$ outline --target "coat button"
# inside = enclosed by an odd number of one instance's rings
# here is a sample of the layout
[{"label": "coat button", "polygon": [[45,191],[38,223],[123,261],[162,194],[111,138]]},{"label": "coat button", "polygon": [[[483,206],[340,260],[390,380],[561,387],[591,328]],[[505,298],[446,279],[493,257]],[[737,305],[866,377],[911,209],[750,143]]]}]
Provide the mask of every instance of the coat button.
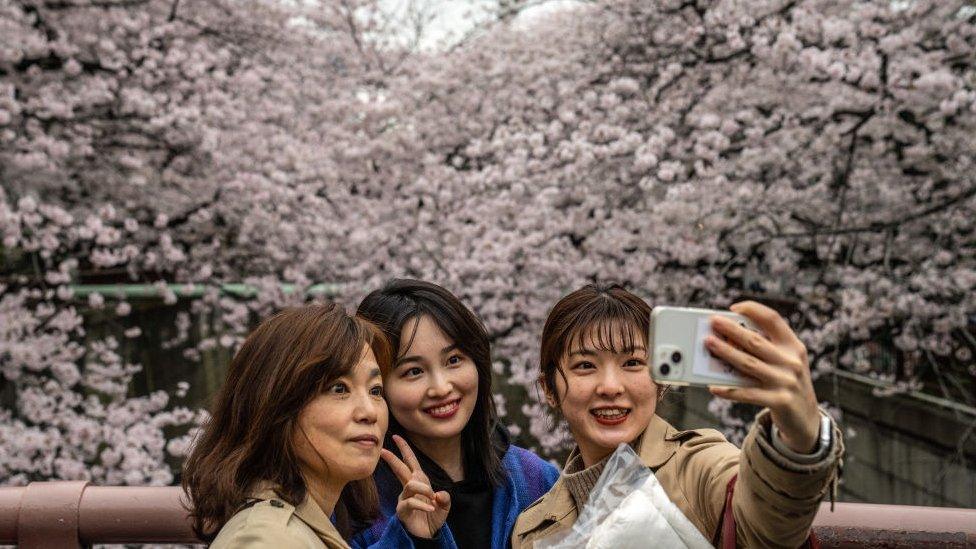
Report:
[{"label": "coat button", "polygon": [[270,501],[270,505],[277,508],[282,508],[284,507],[284,503],[278,500],[274,499]]}]

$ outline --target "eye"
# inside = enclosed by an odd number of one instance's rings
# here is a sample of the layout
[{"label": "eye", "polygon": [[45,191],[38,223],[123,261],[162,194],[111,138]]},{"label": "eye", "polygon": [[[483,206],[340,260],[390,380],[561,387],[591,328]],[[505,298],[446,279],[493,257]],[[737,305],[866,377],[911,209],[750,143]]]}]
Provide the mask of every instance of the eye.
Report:
[{"label": "eye", "polygon": [[447,363],[449,365],[455,365],[459,364],[463,361],[463,357],[461,355],[457,354],[453,354],[448,358]]},{"label": "eye", "polygon": [[402,374],[402,377],[407,378],[412,378],[417,377],[423,374],[423,369],[415,366],[415,367],[406,368]]},{"label": "eye", "polygon": [[624,363],[624,367],[633,368],[640,367],[644,367],[646,364],[644,360],[636,358],[631,358]]},{"label": "eye", "polygon": [[595,364],[589,361],[581,361],[572,365],[571,370],[591,370],[596,368]]},{"label": "eye", "polygon": [[349,392],[348,386],[343,382],[337,382],[329,387],[326,391],[332,394],[345,394]]},{"label": "eye", "polygon": [[370,389],[370,395],[372,396],[381,397],[381,399],[384,395],[383,389],[382,385],[376,385]]}]

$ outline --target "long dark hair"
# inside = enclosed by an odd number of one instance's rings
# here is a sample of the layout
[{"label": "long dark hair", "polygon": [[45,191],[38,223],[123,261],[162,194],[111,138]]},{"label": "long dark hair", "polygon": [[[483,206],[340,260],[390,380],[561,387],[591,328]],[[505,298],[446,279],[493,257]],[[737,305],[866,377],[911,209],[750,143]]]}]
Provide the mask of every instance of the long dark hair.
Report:
[{"label": "long dark hair", "polygon": [[[379,326],[383,330],[395,354],[400,355],[402,329],[408,322],[426,315],[432,319],[440,329],[476,366],[478,378],[478,389],[475,408],[461,435],[462,455],[465,464],[476,469],[466,474],[480,475],[493,485],[498,485],[503,481],[505,473],[500,460],[492,445],[492,433],[497,421],[497,413],[491,387],[492,366],[489,337],[483,324],[457,297],[441,286],[428,282],[410,279],[394,279],[381,288],[368,294],[359,305],[357,314]],[[388,434],[399,434],[410,440],[409,435],[391,413]]]},{"label": "long dark hair", "polygon": [[[363,319],[351,317],[337,304],[323,304],[287,309],[264,321],[248,336],[230,364],[225,383],[216,395],[209,419],[185,463],[182,484],[190,499],[190,514],[195,532],[202,540],[211,541],[227,521],[242,507],[252,486],[259,481],[271,481],[280,497],[293,505],[300,505],[308,492],[291,439],[301,410],[336,379],[347,374],[359,362],[364,345],[370,345],[382,370],[389,371],[392,355],[389,344],[379,329]],[[378,515],[378,498],[372,477],[347,483],[335,507],[337,529],[347,539],[362,525],[371,523]]]},{"label": "long dark hair", "polygon": [[[540,354],[540,374],[539,381],[545,391],[553,400],[557,409],[561,403],[561,397],[556,390],[555,377],[557,373],[565,379],[565,374],[559,367],[559,361],[566,353],[582,347],[584,338],[593,333],[595,342],[601,349],[615,353],[634,348],[638,342],[647,347],[648,343],[651,308],[644,300],[617,284],[601,286],[588,284],[560,299],[549,313],[543,329]],[[658,399],[663,395],[664,386],[658,388]]]}]

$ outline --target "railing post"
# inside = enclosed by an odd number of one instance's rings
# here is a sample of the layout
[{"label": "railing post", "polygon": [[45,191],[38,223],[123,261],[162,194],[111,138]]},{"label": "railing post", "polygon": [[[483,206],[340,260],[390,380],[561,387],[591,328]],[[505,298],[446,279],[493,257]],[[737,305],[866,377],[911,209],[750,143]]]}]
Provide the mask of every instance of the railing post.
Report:
[{"label": "railing post", "polygon": [[24,491],[20,503],[17,530],[18,547],[22,549],[81,548],[79,537],[79,508],[82,495],[88,483],[84,481],[49,481],[30,483]]}]

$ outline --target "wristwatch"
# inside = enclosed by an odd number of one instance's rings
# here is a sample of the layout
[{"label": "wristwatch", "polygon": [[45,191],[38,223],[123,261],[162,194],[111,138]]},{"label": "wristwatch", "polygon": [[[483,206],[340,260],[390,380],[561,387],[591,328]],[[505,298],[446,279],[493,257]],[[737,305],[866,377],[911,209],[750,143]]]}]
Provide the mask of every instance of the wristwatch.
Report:
[{"label": "wristwatch", "polygon": [[822,410],[820,410],[821,418],[818,441],[812,453],[806,454],[797,452],[789,448],[782,439],[778,428],[773,422],[772,426],[770,439],[773,446],[778,452],[791,461],[802,464],[811,464],[816,463],[824,459],[829,452],[832,445],[833,429],[833,420]]}]

